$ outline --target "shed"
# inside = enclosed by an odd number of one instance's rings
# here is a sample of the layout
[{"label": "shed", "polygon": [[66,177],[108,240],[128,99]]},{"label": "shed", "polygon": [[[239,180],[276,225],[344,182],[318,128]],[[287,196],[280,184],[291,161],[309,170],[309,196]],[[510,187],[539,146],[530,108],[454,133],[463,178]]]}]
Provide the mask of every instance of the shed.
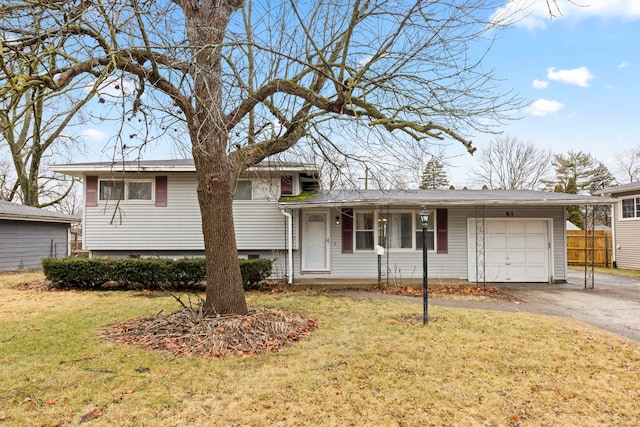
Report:
[{"label": "shed", "polygon": [[49,257],[64,257],[69,255],[70,237],[71,224],[79,222],[79,218],[43,209],[0,200],[0,271],[10,271],[36,268],[40,268],[42,258]]}]

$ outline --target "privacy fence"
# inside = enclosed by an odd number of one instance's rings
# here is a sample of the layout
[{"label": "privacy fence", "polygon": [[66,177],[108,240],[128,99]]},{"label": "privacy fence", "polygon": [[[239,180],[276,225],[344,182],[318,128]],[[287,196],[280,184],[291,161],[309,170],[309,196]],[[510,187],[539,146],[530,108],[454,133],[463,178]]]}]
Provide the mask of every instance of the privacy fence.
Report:
[{"label": "privacy fence", "polygon": [[586,264],[591,265],[593,259],[593,265],[599,267],[612,267],[612,242],[610,230],[601,230],[589,231],[579,230],[571,231],[567,230],[567,261],[569,266],[582,266]]}]

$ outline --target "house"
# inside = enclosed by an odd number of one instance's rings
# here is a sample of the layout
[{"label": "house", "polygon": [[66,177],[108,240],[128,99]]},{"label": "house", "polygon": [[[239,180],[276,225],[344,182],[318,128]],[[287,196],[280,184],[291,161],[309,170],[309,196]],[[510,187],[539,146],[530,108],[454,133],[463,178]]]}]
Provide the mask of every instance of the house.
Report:
[{"label": "house", "polygon": [[47,257],[64,257],[69,255],[70,245],[70,229],[72,224],[79,222],[79,218],[38,208],[0,200],[0,271],[10,271],[37,268],[41,267],[41,259]]},{"label": "house", "polygon": [[603,189],[600,193],[614,199],[612,214],[612,232],[613,262],[615,267],[627,269],[640,269],[640,182],[631,183]]},{"label": "house", "polygon": [[[567,277],[565,222],[565,205],[610,204],[609,198],[546,192],[505,190],[318,191],[318,171],[310,165],[262,163],[249,169],[240,177],[235,194],[234,215],[239,257],[275,257],[275,274],[293,279],[377,279],[379,264],[386,280],[399,281],[422,278],[422,226],[419,213],[425,208],[430,214],[427,229],[429,277],[494,282],[546,282],[565,281]],[[195,168],[191,160],[55,165],[55,171],[83,178],[85,184],[84,247],[94,256],[124,257],[129,255],[174,257],[203,255],[200,215],[197,201]]]}]

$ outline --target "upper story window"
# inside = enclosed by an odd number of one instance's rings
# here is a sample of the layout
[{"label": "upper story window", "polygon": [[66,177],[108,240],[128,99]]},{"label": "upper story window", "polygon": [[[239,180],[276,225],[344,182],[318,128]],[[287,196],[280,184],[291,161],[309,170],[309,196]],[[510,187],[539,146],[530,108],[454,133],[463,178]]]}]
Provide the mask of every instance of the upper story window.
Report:
[{"label": "upper story window", "polygon": [[248,180],[238,180],[236,184],[234,195],[234,200],[252,200],[252,181]]},{"label": "upper story window", "polygon": [[631,198],[621,199],[621,214],[623,219],[636,218],[640,218],[640,197],[635,197]]},{"label": "upper story window", "polygon": [[153,191],[152,190],[152,180],[101,180],[99,184],[99,200],[152,200]]}]

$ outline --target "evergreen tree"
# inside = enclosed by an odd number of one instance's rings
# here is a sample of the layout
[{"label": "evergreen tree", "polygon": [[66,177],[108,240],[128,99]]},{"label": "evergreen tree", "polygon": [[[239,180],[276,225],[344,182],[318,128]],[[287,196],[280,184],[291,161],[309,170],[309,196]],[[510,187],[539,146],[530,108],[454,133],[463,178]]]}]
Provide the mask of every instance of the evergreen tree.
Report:
[{"label": "evergreen tree", "polygon": [[577,190],[576,194],[581,192],[588,191],[595,173],[598,167],[594,158],[589,154],[581,151],[575,152],[571,150],[566,154],[555,154],[552,163],[555,173],[555,179],[550,181],[544,181],[550,189],[557,184],[561,184],[565,189],[569,186],[569,181],[572,177]]},{"label": "evergreen tree", "polygon": [[448,178],[443,166],[445,165],[433,156],[427,163],[423,172],[420,186],[418,187],[421,189],[438,189],[447,188],[449,184]]},{"label": "evergreen tree", "polygon": [[[566,207],[566,219],[581,229],[585,228],[584,216],[580,206],[575,205],[571,205]],[[570,177],[565,188],[563,192],[570,194],[578,194],[578,189],[574,178]]]}]

